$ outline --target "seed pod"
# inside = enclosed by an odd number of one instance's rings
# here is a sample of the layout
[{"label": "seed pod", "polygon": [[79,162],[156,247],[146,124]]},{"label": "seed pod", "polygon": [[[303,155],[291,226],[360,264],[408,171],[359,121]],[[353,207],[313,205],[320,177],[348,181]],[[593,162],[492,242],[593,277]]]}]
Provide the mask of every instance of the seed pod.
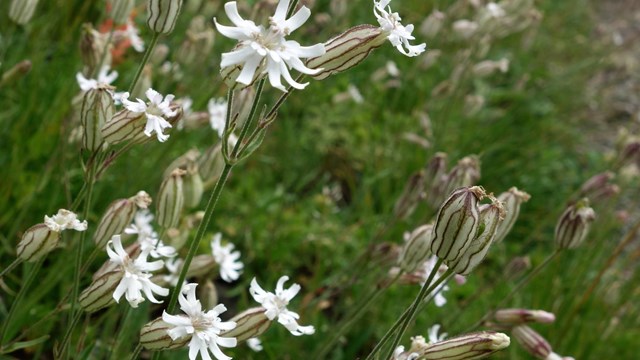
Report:
[{"label": "seed pod", "polygon": [[410,273],[416,270],[427,258],[429,254],[429,249],[431,242],[433,230],[433,225],[428,224],[416,228],[411,234],[403,249],[403,251],[400,257],[399,265],[406,273]]},{"label": "seed pod", "polygon": [[394,216],[399,219],[405,219],[412,214],[418,204],[423,197],[424,185],[424,172],[420,171],[411,176],[405,187],[401,196],[399,197],[394,206]]},{"label": "seed pod", "polygon": [[9,12],[9,18],[16,23],[20,25],[25,25],[29,22],[32,17],[37,6],[39,0],[13,0],[10,5]]},{"label": "seed pod", "polygon": [[191,339],[191,336],[187,336],[174,340],[169,336],[167,331],[171,329],[172,326],[163,321],[161,317],[160,317],[144,325],[140,332],[140,343],[145,349],[158,351],[176,349],[181,348],[187,345]]},{"label": "seed pod", "polygon": [[424,36],[428,38],[434,38],[438,34],[442,27],[446,18],[446,14],[435,9],[423,22],[420,27],[420,33]]},{"label": "seed pod", "polygon": [[110,15],[113,20],[115,24],[126,24],[129,17],[132,11],[134,4],[134,0],[111,0],[111,8]]},{"label": "seed pod", "polygon": [[439,360],[443,359],[452,360],[472,360],[485,358],[509,346],[510,342],[510,338],[506,334],[495,332],[479,332],[467,334],[456,338],[448,339],[431,345],[419,352],[419,357],[416,359],[425,360]]},{"label": "seed pod", "polygon": [[504,216],[504,210],[500,201],[495,198],[491,195],[487,195],[493,203],[480,206],[480,225],[479,234],[473,240],[467,249],[459,259],[451,262],[446,263],[455,273],[465,276],[469,274],[485,257],[491,244],[493,243],[497,229]]},{"label": "seed pod", "polygon": [[502,309],[497,311],[496,311],[494,316],[496,321],[500,323],[512,325],[518,325],[531,322],[542,323],[551,323],[555,321],[555,314],[541,310],[517,309]]},{"label": "seed pod", "polygon": [[467,187],[475,185],[480,180],[480,163],[479,158],[475,155],[471,155],[460,159],[447,175],[444,187],[443,195],[449,194],[460,187]]},{"label": "seed pod", "polygon": [[183,187],[184,195],[184,205],[188,208],[194,208],[198,206],[201,201],[204,191],[204,187],[202,179],[198,171],[197,165],[194,163],[187,167],[186,173],[184,177],[184,183]]},{"label": "seed pod", "polygon": [[598,174],[595,175],[586,181],[582,186],[580,190],[580,197],[587,197],[592,199],[602,192],[606,188],[609,183],[615,176],[615,174],[609,171]]},{"label": "seed pod", "polygon": [[108,207],[105,213],[101,219],[94,234],[94,242],[98,248],[104,248],[113,235],[121,234],[124,230],[126,226],[130,224],[133,219],[138,208],[146,209],[151,202],[151,198],[145,191],[141,191],[133,197],[126,199],[119,199],[112,202]]},{"label": "seed pod", "polygon": [[218,294],[214,283],[209,279],[207,279],[204,284],[204,285],[198,288],[198,296],[197,296],[200,300],[204,309],[213,309],[218,303]]},{"label": "seed pod", "polygon": [[539,334],[527,325],[520,325],[512,328],[512,335],[525,350],[534,357],[541,359],[546,359],[552,351],[551,345]]},{"label": "seed pod", "polygon": [[32,64],[30,60],[23,60],[12,67],[3,73],[0,79],[0,87],[8,85],[21,78],[29,72],[32,68]]},{"label": "seed pod", "polygon": [[480,215],[477,202],[485,196],[484,190],[480,187],[475,186],[468,188],[461,188],[454,191],[438,210],[431,247],[431,252],[443,260],[453,262],[459,259],[463,254],[477,235],[480,223]]},{"label": "seed pod", "polygon": [[595,212],[589,205],[589,201],[585,198],[573,205],[569,205],[565,211],[561,216],[555,228],[555,238],[557,246],[561,249],[574,249],[581,245],[589,231],[591,224],[595,219]]},{"label": "seed pod", "polygon": [[105,36],[94,29],[91,24],[83,24],[83,33],[80,42],[81,57],[84,65],[83,74],[87,77],[91,77],[92,75],[101,64],[104,66],[110,66],[112,61],[111,52],[112,45],[107,43],[107,40]]},{"label": "seed pod", "polygon": [[190,265],[189,269],[187,273],[188,277],[200,277],[204,276],[208,274],[216,268],[217,264],[214,257],[210,255],[202,254],[204,255],[198,255],[194,257]]},{"label": "seed pod", "polygon": [[519,190],[515,187],[511,187],[507,192],[504,192],[497,197],[504,204],[505,212],[505,218],[498,226],[494,242],[501,242],[511,230],[516,221],[520,211],[520,207],[523,202],[527,202],[530,198],[530,195],[525,192]]},{"label": "seed pod", "polygon": [[225,165],[225,161],[222,152],[222,144],[216,144],[207,149],[198,159],[198,169],[202,179],[207,184],[215,182],[220,177]]},{"label": "seed pod", "polygon": [[169,177],[165,178],[161,185],[158,198],[157,220],[160,225],[166,228],[176,227],[179,222],[181,213],[184,206],[183,177],[186,172],[181,169],[175,169]]},{"label": "seed pod", "polygon": [[317,80],[321,80],[330,76],[354,67],[364,60],[368,56],[370,52],[384,44],[386,40],[386,36],[380,27],[366,24],[352,27],[341,34],[331,39],[325,43],[325,55],[307,60],[307,67],[314,69],[323,69],[315,75],[310,75]]},{"label": "seed pod", "polygon": [[83,144],[84,148],[92,152],[98,149],[102,146],[103,142],[101,130],[105,123],[112,118],[115,108],[114,102],[110,92],[109,87],[99,86],[98,88],[87,91],[84,96],[81,111],[81,120],[83,132]]},{"label": "seed pod", "polygon": [[33,226],[26,230],[17,246],[17,257],[27,262],[35,262],[56,248],[60,239],[60,233],[52,230],[45,224],[41,223]]},{"label": "seed pod", "polygon": [[167,34],[173,31],[183,3],[183,0],[149,0],[147,8],[148,12],[147,24],[154,32],[158,33]]},{"label": "seed pod", "polygon": [[82,292],[79,296],[79,302],[82,308],[87,312],[91,313],[116,303],[113,297],[113,293],[123,276],[123,272],[119,270],[114,270],[103,274],[92,282],[89,287]]},{"label": "seed pod", "polygon": [[193,18],[190,23],[189,28],[186,33],[186,37],[176,54],[177,60],[182,64],[188,66],[192,66],[201,62],[208,58],[210,52],[213,48],[215,37],[215,32],[212,28],[207,26],[207,21],[204,16],[198,15]]},{"label": "seed pod", "polygon": [[190,149],[185,153],[174,160],[167,167],[163,173],[163,177],[168,177],[174,170],[178,168],[186,170],[188,166],[196,161],[200,156],[200,152],[196,149]]},{"label": "seed pod", "polygon": [[[441,194],[444,179],[447,166],[447,154],[442,152],[438,152],[430,159],[425,168],[424,187],[428,200],[437,198],[441,198],[445,194]],[[431,204],[438,207],[441,204]]]},{"label": "seed pod", "polygon": [[268,319],[265,313],[266,309],[262,307],[255,307],[247,310],[237,315],[230,320],[231,321],[236,323],[236,328],[223,332],[218,336],[225,337],[235,337],[238,343],[262,335],[269,327],[272,321]]}]

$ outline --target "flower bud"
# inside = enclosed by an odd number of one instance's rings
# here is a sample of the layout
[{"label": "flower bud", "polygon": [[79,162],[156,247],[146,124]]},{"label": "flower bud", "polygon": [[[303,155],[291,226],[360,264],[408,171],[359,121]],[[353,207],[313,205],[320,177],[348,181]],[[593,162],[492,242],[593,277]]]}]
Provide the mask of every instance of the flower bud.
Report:
[{"label": "flower bud", "polygon": [[115,301],[113,297],[113,293],[123,276],[123,271],[115,270],[104,273],[92,282],[89,287],[82,292],[79,296],[79,302],[81,307],[87,312],[91,313],[99,310],[105,307],[112,305]]},{"label": "flower bud", "polygon": [[213,271],[216,268],[217,264],[214,257],[210,255],[204,254],[202,255],[198,255],[194,257],[190,265],[187,275],[189,277],[201,277],[206,275]]},{"label": "flower bud", "polygon": [[218,303],[218,295],[217,290],[214,283],[209,279],[207,279],[204,284],[204,285],[198,288],[198,298],[201,302],[204,309],[213,309]]},{"label": "flower bud", "polygon": [[507,279],[512,280],[518,277],[531,268],[531,261],[528,255],[521,257],[514,257],[506,266],[504,273],[507,274]]},{"label": "flower bud", "polygon": [[405,219],[411,215],[422,198],[424,189],[424,172],[420,171],[411,176],[405,187],[401,196],[399,197],[394,206],[394,216],[400,219]]},{"label": "flower bud", "polygon": [[368,56],[370,52],[384,44],[386,40],[386,36],[380,27],[365,24],[356,26],[331,39],[325,43],[325,55],[307,60],[307,67],[314,69],[323,69],[315,75],[310,75],[317,80],[321,80],[329,76],[346,70],[356,66]]},{"label": "flower bud", "polygon": [[417,269],[427,258],[429,254],[429,249],[431,242],[433,229],[433,225],[429,224],[416,228],[411,234],[403,249],[399,262],[399,266],[407,273],[410,273]]},{"label": "flower bud", "polygon": [[472,360],[486,358],[503,349],[509,346],[510,342],[510,338],[506,334],[495,332],[479,332],[467,334],[456,338],[448,339],[431,345],[420,351],[418,359],[433,360],[439,360],[443,359],[452,360]]},{"label": "flower bud", "polygon": [[148,12],[147,24],[154,32],[158,33],[167,34],[173,31],[174,28],[183,3],[183,0],[149,0],[147,8]]},{"label": "flower bud", "polygon": [[589,201],[585,198],[573,205],[569,205],[565,211],[561,216],[555,228],[555,238],[557,246],[562,249],[574,249],[581,245],[589,231],[591,224],[595,219],[595,212],[589,205]]},{"label": "flower bud", "polygon": [[528,353],[537,358],[542,359],[546,359],[552,351],[551,345],[539,334],[527,325],[520,325],[513,328],[512,335]]},{"label": "flower bud", "polygon": [[236,323],[236,328],[223,332],[219,335],[222,337],[231,337],[236,338],[238,342],[246,341],[248,339],[260,336],[268,329],[271,324],[271,320],[269,320],[265,314],[266,309],[262,307],[255,307],[247,310],[237,315],[230,320],[231,321]]},{"label": "flower bud", "polygon": [[56,248],[60,239],[60,233],[52,230],[45,224],[41,223],[33,226],[26,230],[17,246],[17,257],[24,261],[31,262],[38,260]]},{"label": "flower bud", "polygon": [[140,332],[140,343],[145,349],[158,351],[176,349],[186,346],[191,339],[191,336],[185,336],[174,340],[169,336],[167,331],[173,327],[166,323],[160,317],[144,325]]},{"label": "flower bud", "polygon": [[206,25],[206,19],[200,15],[192,18],[189,28],[186,33],[186,38],[180,47],[176,55],[179,62],[184,65],[191,66],[201,63],[203,60],[208,58],[210,51],[213,47],[215,36],[215,31]]},{"label": "flower bud", "polygon": [[9,18],[16,23],[20,25],[26,25],[31,19],[38,4],[38,0],[13,0],[10,5],[9,10]]},{"label": "flower bud", "polygon": [[184,183],[183,187],[184,195],[184,205],[188,208],[194,208],[198,206],[201,201],[203,195],[204,189],[204,185],[201,177],[195,164],[193,164],[187,168],[186,173],[184,177]]},{"label": "flower bud", "polygon": [[494,316],[497,322],[512,325],[516,325],[533,322],[540,323],[551,323],[555,321],[555,314],[541,310],[517,309],[502,309],[497,311],[496,311]]},{"label": "flower bud", "polygon": [[500,201],[495,198],[491,195],[487,195],[493,200],[491,204],[482,205],[480,208],[480,223],[479,234],[473,240],[468,248],[458,260],[446,263],[455,273],[466,276],[484,259],[489,248],[493,242],[499,225],[503,219],[504,215],[504,209]]},{"label": "flower bud", "polygon": [[497,61],[488,60],[482,61],[478,63],[474,66],[472,70],[474,75],[479,77],[483,77],[491,75],[498,71],[502,73],[506,73],[509,68],[509,60],[505,58]]},{"label": "flower bud", "polygon": [[87,91],[84,96],[80,116],[83,132],[83,145],[85,149],[93,152],[100,148],[103,144],[103,140],[101,130],[105,123],[112,118],[115,108],[114,102],[108,87],[100,86],[98,88]]},{"label": "flower bud", "polygon": [[208,184],[216,182],[223,170],[225,165],[225,161],[222,152],[222,144],[215,144],[208,149],[197,159],[199,173],[204,182]]},{"label": "flower bud", "polygon": [[431,246],[431,252],[441,259],[452,262],[458,260],[463,254],[477,235],[480,224],[480,213],[478,207],[478,201],[485,196],[484,190],[480,187],[475,186],[468,188],[460,188],[453,192],[443,204],[438,211],[434,229],[434,234]]},{"label": "flower bud", "polygon": [[494,242],[501,242],[511,230],[516,221],[520,211],[520,207],[523,202],[527,202],[530,198],[530,195],[523,191],[519,191],[516,187],[512,187],[506,192],[504,192],[498,196],[498,200],[504,204],[505,212],[505,218],[498,226]]},{"label": "flower bud", "polygon": [[478,29],[479,25],[475,22],[463,19],[462,20],[458,20],[453,23],[452,27],[455,33],[456,33],[461,37],[467,39],[474,35]]},{"label": "flower bud", "polygon": [[[154,139],[144,134],[144,131],[147,121],[145,113],[139,113],[130,111],[125,108],[115,113],[111,119],[105,123],[101,130],[104,141],[110,144],[118,144],[127,141],[131,141],[135,143],[142,143]],[[178,114],[170,118],[166,119],[170,124],[175,125],[182,115],[181,107],[177,104],[173,104],[169,107],[173,110],[178,110]]]},{"label": "flower bud", "polygon": [[428,38],[434,38],[438,34],[442,27],[446,18],[446,14],[437,10],[434,10],[423,22],[420,27],[420,33],[424,36]]},{"label": "flower bud", "polygon": [[113,20],[115,24],[126,24],[129,17],[132,11],[134,4],[134,0],[111,0],[110,5],[111,3],[111,8],[110,15]]},{"label": "flower bud", "polygon": [[479,158],[475,155],[471,155],[460,159],[456,165],[450,171],[446,176],[444,187],[443,195],[449,194],[456,189],[463,187],[468,187],[476,184],[480,178],[480,163]]},{"label": "flower bud", "polygon": [[595,175],[589,179],[581,186],[580,191],[580,197],[587,197],[591,199],[595,198],[605,190],[609,184],[609,183],[615,176],[615,174],[609,171],[598,174]]},{"label": "flower bud", "polygon": [[112,61],[111,50],[112,45],[107,43],[105,36],[94,29],[91,24],[83,24],[83,33],[80,42],[81,55],[84,66],[83,74],[87,77],[91,77],[92,75],[101,64],[104,66],[110,66]]},{"label": "flower bud", "polygon": [[105,213],[101,219],[94,234],[93,238],[97,248],[104,248],[111,237],[122,233],[127,225],[131,223],[135,215],[138,208],[146,209],[151,202],[151,198],[145,191],[141,191],[133,197],[126,199],[121,199],[113,201],[108,207]]},{"label": "flower bud", "polygon": [[32,64],[30,60],[23,60],[12,67],[3,73],[0,79],[0,87],[8,85],[21,78],[29,72],[32,68]]},{"label": "flower bud", "polygon": [[[425,168],[425,174],[424,179],[425,191],[427,194],[427,199],[428,199],[444,196],[438,192],[442,190],[441,189],[447,166],[447,154],[442,152],[438,152],[430,159]],[[434,204],[437,206],[441,204]]]},{"label": "flower bud", "polygon": [[161,185],[158,196],[157,216],[157,220],[160,225],[166,228],[176,227],[179,222],[181,213],[184,206],[183,175],[184,176],[186,172],[181,169],[175,169],[170,175],[169,177],[165,178]]}]

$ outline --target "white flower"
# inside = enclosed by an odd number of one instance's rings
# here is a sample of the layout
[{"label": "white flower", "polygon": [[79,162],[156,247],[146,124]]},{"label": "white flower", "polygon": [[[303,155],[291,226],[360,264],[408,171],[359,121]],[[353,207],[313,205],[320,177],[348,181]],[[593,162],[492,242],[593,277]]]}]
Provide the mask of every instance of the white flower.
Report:
[{"label": "white flower", "polygon": [[236,322],[224,322],[220,319],[219,315],[227,310],[223,304],[219,304],[212,309],[206,312],[202,311],[202,306],[195,293],[197,284],[187,284],[182,290],[179,296],[179,301],[182,311],[188,316],[180,315],[171,315],[163,311],[162,320],[173,327],[166,332],[174,340],[185,337],[191,336],[191,340],[189,344],[189,360],[195,360],[199,352],[203,360],[210,360],[209,350],[217,360],[230,360],[231,358],[222,353],[220,346],[225,347],[235,347],[238,341],[234,338],[219,336],[222,331],[227,331],[235,328]]},{"label": "white flower", "polygon": [[81,222],[77,219],[77,215],[69,210],[63,209],[59,209],[58,213],[51,217],[44,215],[44,221],[45,225],[52,231],[56,232],[60,232],[67,229],[73,229],[77,231],[84,231],[87,229],[88,225],[86,220]]},{"label": "white flower", "polygon": [[214,130],[218,132],[219,138],[223,136],[225,128],[227,109],[227,104],[226,100],[222,98],[216,99],[213,98],[209,100],[207,107],[208,107],[209,119],[211,127]]},{"label": "white flower", "polygon": [[[168,259],[165,263],[165,268],[168,270],[169,274],[163,275],[162,279],[173,287],[175,288],[177,284],[179,279],[179,275],[183,261],[182,259],[178,258],[174,258],[172,259]],[[181,288],[186,285],[184,282]]]},{"label": "white flower", "polygon": [[234,251],[234,245],[230,243],[225,246],[221,246],[221,233],[215,234],[211,243],[212,254],[216,262],[220,267],[220,275],[223,280],[227,282],[231,282],[238,279],[243,268],[243,263],[239,261],[240,255],[240,251]]},{"label": "white flower", "polygon": [[411,35],[414,29],[413,23],[405,26],[400,23],[401,19],[398,13],[392,11],[389,5],[391,0],[374,0],[374,15],[376,16],[382,30],[388,34],[387,37],[394,46],[403,54],[410,57],[416,56],[425,51],[427,44],[413,45],[409,44],[409,40],[415,40],[415,37]]},{"label": "white flower", "polygon": [[280,0],[276,9],[274,16],[270,18],[270,27],[258,26],[252,21],[245,20],[239,15],[235,1],[225,3],[225,12],[235,26],[222,26],[214,19],[215,25],[220,33],[229,38],[238,40],[238,45],[233,51],[222,54],[221,69],[241,64],[242,69],[236,81],[246,85],[252,84],[257,69],[264,65],[270,84],[275,88],[286,91],[281,82],[282,76],[288,84],[297,89],[304,89],[309,83],[301,84],[296,82],[291,76],[289,69],[294,69],[304,74],[317,74],[321,69],[311,69],[305,66],[301,59],[322,56],[325,52],[324,44],[318,44],[308,47],[301,46],[298,42],[284,39],[285,37],[305,23],[311,14],[310,10],[304,6],[290,18],[286,20],[286,15],[290,0]]},{"label": "white flower", "polygon": [[136,99],[137,102],[128,101],[129,93],[123,94],[121,100],[127,110],[138,113],[145,113],[147,120],[144,132],[146,136],[151,136],[151,133],[155,131],[158,139],[161,142],[166,141],[170,136],[163,134],[163,129],[172,127],[171,124],[162,116],[171,117],[176,115],[178,111],[171,110],[170,105],[171,101],[174,99],[174,95],[170,94],[163,98],[161,94],[151,88],[150,88],[144,93],[150,102],[148,104],[140,99]]},{"label": "white flower", "polygon": [[158,238],[158,234],[153,229],[151,222],[154,217],[148,210],[142,210],[137,212],[134,218],[133,223],[124,229],[124,233],[129,234],[138,234],[137,240],[140,245],[140,249],[144,252],[147,251],[152,258],[169,257],[173,257],[177,255],[176,249],[171,246],[166,245]]},{"label": "white flower", "polygon": [[249,348],[256,352],[259,352],[263,350],[263,347],[260,339],[258,338],[251,338],[247,340],[247,344]]},{"label": "white flower", "polygon": [[[445,292],[449,290],[449,288],[444,281],[435,288],[429,297],[427,297],[426,301],[433,299],[436,306],[441,307],[445,305],[447,301],[443,294]],[[425,283],[436,264],[438,259],[434,254],[424,262],[422,271],[419,273],[424,276],[421,282],[421,286]],[[442,274],[448,268],[443,264],[439,270],[437,271],[432,283],[434,283],[440,278]]]},{"label": "white flower", "polygon": [[299,292],[301,288],[299,284],[294,284],[286,290],[283,289],[284,283],[290,278],[287,276],[282,276],[277,283],[275,293],[267,292],[259,286],[255,278],[251,279],[250,292],[253,298],[266,309],[265,314],[270,321],[277,317],[279,323],[286,327],[295,336],[314,334],[315,330],[313,326],[301,326],[296,322],[300,315],[291,311],[286,308],[292,298]]},{"label": "white flower", "polygon": [[164,265],[162,260],[147,262],[148,252],[143,251],[135,260],[132,260],[122,246],[120,235],[115,235],[108,243],[106,249],[112,263],[116,264],[124,274],[113,294],[113,297],[118,303],[123,294],[132,307],[136,308],[138,304],[144,301],[143,293],[149,301],[156,303],[163,302],[156,299],[153,294],[164,296],[169,295],[169,290],[161,287],[151,282],[150,277],[152,276],[150,272],[161,269]]},{"label": "white flower", "polygon": [[417,359],[420,355],[416,352],[412,352],[406,351],[404,346],[398,346],[394,351],[393,355],[392,356],[392,360],[413,360]]},{"label": "white flower", "polygon": [[505,10],[498,4],[494,3],[495,2],[491,2],[486,5],[486,9],[487,11],[492,17],[497,18],[505,16],[506,14]]},{"label": "white flower", "polygon": [[429,343],[432,344],[442,341],[446,338],[448,334],[446,333],[440,333],[439,335],[439,332],[441,325],[437,324],[434,324],[433,326],[428,329],[428,333]]},{"label": "white flower", "polygon": [[125,39],[130,41],[132,47],[138,52],[144,52],[145,49],[144,42],[139,35],[139,31],[131,20],[132,19],[128,19],[126,28],[123,30],[119,30],[115,32],[118,37]]},{"label": "white flower", "polygon": [[110,69],[108,65],[103,65],[98,74],[97,79],[88,79],[79,71],[76,75],[76,79],[78,84],[82,91],[87,91],[98,88],[99,85],[111,85],[111,83],[117,79],[118,75],[117,71],[108,72]]}]

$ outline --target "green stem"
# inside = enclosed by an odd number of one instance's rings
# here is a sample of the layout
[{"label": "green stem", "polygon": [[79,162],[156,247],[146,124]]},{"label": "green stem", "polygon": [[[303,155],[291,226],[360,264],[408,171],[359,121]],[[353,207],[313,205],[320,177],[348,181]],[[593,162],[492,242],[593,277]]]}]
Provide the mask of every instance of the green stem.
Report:
[{"label": "green stem", "polygon": [[392,358],[393,352],[400,342],[405,332],[409,325],[416,317],[419,306],[432,291],[449,276],[452,271],[448,269],[433,285],[429,285],[433,282],[435,276],[444,260],[439,258],[418,295],[415,299],[408,314],[403,323],[402,323],[386,357],[386,359]]},{"label": "green stem", "polygon": [[345,332],[357,321],[374,302],[379,295],[397,281],[404,272],[400,272],[387,284],[376,288],[372,294],[366,296],[362,302],[355,306],[355,312],[351,314],[346,319],[334,332],[332,329],[332,335],[328,341],[321,347],[314,357],[314,359],[320,360],[325,358],[328,353],[334,346],[334,345]]},{"label": "green stem", "polygon": [[154,32],[153,36],[148,47],[145,52],[142,61],[139,66],[132,82],[129,87],[128,92],[131,94],[144,69],[144,68],[148,61],[156,45],[160,35],[160,33]]},{"label": "green stem", "polygon": [[114,344],[110,348],[111,352],[109,358],[113,360],[120,358],[118,357],[121,348],[124,341],[124,335],[126,334],[125,327],[126,327],[132,312],[131,307],[127,304],[124,315],[121,322],[118,327],[120,328],[116,331],[118,335]]},{"label": "green stem", "polygon": [[60,346],[58,351],[59,357],[64,355],[66,358],[66,350],[69,344],[73,330],[75,326],[79,320],[82,315],[82,312],[78,312],[71,320]]},{"label": "green stem", "polygon": [[22,263],[22,259],[18,258],[17,257],[14,261],[0,272],[0,278],[1,278],[6,274],[12,270],[18,265],[21,263]]},{"label": "green stem", "polygon": [[130,360],[134,360],[138,359],[138,357],[142,349],[142,345],[139,343],[134,350],[131,355]]},{"label": "green stem", "polygon": [[[259,82],[253,102],[248,117],[243,124],[242,128],[237,141],[231,153],[232,158],[236,157],[241,146],[241,142],[245,137],[256,113],[259,102],[266,78],[262,78]],[[232,107],[229,103],[228,108]]]},{"label": "green stem", "polygon": [[114,34],[115,30],[115,24],[112,24],[112,26],[107,39],[103,48],[103,52],[100,61],[98,65],[94,70],[94,72],[92,75],[94,79],[97,79],[99,73],[104,63],[107,56],[106,56],[109,49],[108,49]]},{"label": "green stem", "polygon": [[533,270],[529,273],[509,292],[507,296],[503,297],[501,301],[492,309],[485,314],[479,321],[472,325],[470,329],[469,328],[467,332],[471,331],[480,326],[485,321],[494,314],[495,310],[500,308],[520,290],[524,286],[531,280],[557,256],[561,251],[561,249],[556,249],[541,263]]},{"label": "green stem", "polygon": [[0,349],[1,349],[9,329],[12,318],[15,314],[17,308],[29,287],[35,278],[44,260],[44,256],[35,263],[15,298],[8,313],[6,318],[4,319],[4,323],[0,332]]}]

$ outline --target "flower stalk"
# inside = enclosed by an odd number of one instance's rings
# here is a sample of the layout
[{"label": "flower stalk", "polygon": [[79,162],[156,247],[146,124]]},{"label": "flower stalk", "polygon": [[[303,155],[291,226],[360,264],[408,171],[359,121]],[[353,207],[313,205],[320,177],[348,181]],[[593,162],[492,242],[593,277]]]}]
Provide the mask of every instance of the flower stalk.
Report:
[{"label": "flower stalk", "polygon": [[151,40],[146,50],[142,60],[130,85],[128,91],[129,93],[133,93],[134,88],[138,81],[155,47],[160,36],[160,33],[154,32]]}]

